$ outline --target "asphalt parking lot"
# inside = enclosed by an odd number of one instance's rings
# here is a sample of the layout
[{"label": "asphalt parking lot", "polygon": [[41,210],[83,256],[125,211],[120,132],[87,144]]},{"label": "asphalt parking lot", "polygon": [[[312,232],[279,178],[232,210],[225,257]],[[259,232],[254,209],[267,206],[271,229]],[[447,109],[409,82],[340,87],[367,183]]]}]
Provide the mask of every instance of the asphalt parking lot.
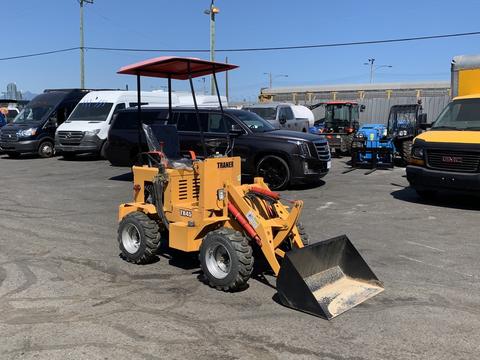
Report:
[{"label": "asphalt parking lot", "polygon": [[321,187],[285,191],[285,196],[306,200],[302,220],[312,239],[320,240],[346,233],[385,286],[384,292],[336,318],[328,321],[282,307],[272,299],[275,293],[273,277],[266,277],[270,284],[251,278],[248,290],[234,294],[217,292],[200,282],[195,264],[187,258],[173,261],[164,256],[158,262],[143,266],[129,264],[120,259],[116,239],[116,218],[118,204],[130,200],[132,188],[126,169],[110,167],[107,162],[88,158],[67,162],[58,158],[46,159],[29,158],[16,160],[0,157],[0,359],[249,359],[394,359],[477,359],[480,349],[480,234],[478,198],[449,196],[436,203],[422,203],[407,185],[403,168],[363,175],[364,171],[340,174],[345,166],[342,159],[335,159],[332,170]]}]

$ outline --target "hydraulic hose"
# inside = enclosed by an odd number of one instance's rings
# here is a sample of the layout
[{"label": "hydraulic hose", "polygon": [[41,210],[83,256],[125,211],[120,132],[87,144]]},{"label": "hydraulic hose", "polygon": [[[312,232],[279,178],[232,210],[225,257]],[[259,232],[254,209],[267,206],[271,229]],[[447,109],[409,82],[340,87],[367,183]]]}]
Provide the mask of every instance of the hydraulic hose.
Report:
[{"label": "hydraulic hose", "polygon": [[245,218],[232,203],[228,203],[228,209],[230,212],[239,223],[245,230],[250,237],[255,240],[258,245],[261,246],[263,245],[259,236],[253,228]]}]

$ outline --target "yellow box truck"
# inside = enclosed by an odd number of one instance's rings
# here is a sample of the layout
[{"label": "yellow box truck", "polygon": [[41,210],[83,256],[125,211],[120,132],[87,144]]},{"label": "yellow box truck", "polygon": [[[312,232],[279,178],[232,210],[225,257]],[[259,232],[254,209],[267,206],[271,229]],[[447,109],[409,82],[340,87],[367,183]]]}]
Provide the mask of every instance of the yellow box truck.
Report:
[{"label": "yellow box truck", "polygon": [[432,124],[430,130],[419,135],[414,139],[411,162],[406,171],[410,186],[416,190],[419,196],[427,198],[435,196],[438,191],[445,190],[452,190],[464,192],[475,192],[480,193],[480,55],[474,56],[457,56],[452,60],[451,71],[451,82],[452,100]]}]

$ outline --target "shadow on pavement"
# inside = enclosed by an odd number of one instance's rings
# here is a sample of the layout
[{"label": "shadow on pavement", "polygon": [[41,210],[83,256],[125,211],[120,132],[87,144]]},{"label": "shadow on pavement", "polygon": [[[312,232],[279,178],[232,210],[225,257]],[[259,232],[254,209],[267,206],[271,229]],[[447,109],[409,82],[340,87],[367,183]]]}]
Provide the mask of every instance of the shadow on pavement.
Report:
[{"label": "shadow on pavement", "polygon": [[395,199],[411,203],[430,205],[430,206],[445,207],[463,210],[480,210],[480,206],[479,197],[473,195],[454,193],[456,192],[443,191],[438,193],[431,199],[424,199],[419,196],[414,189],[407,187],[390,193]]},{"label": "shadow on pavement", "polygon": [[319,181],[306,184],[300,184],[291,186],[286,190],[307,190],[312,189],[323,186],[327,183],[326,182],[322,180],[319,180]]},{"label": "shadow on pavement", "polygon": [[119,181],[132,182],[133,180],[133,174],[130,170],[129,172],[111,177],[108,179],[114,181]]},{"label": "shadow on pavement", "polygon": [[23,154],[16,156],[12,157],[6,154],[2,154],[2,155],[1,159],[10,160],[23,160],[38,159],[42,159],[41,157],[36,154],[32,154],[34,153],[30,154]]},{"label": "shadow on pavement", "polygon": [[100,161],[104,161],[106,160],[102,158],[95,154],[79,154],[71,157],[65,158],[60,154],[58,157],[59,162],[60,161],[75,162],[81,162]]}]

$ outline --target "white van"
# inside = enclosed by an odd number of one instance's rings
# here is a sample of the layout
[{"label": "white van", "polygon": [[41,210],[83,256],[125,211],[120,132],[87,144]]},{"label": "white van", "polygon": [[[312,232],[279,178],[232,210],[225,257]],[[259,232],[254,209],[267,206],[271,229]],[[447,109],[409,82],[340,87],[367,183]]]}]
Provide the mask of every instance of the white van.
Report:
[{"label": "white van", "polygon": [[[212,95],[196,94],[197,106],[201,108],[206,108],[219,107],[218,99],[218,95]],[[172,94],[178,98],[178,106],[187,107],[192,107],[194,106],[192,94],[189,92],[175,92]],[[228,101],[225,95],[221,97],[222,106],[226,108],[228,107]]]},{"label": "white van", "polygon": [[308,132],[311,123],[313,126],[313,114],[310,109],[304,106],[285,103],[263,103],[241,107],[245,110],[253,112],[269,122],[278,129],[293,130],[295,131]]},{"label": "white van", "polygon": [[[71,158],[80,153],[94,153],[104,157],[105,145],[108,133],[113,116],[119,111],[126,108],[137,106],[137,91],[92,91],[87,94],[77,105],[66,121],[57,128],[55,136],[55,149],[57,153],[61,153],[64,158]],[[168,93],[163,91],[156,91],[152,92],[142,92],[141,97],[142,101],[142,105],[168,105]],[[172,103],[178,106],[179,102],[178,97],[172,96]]]}]

